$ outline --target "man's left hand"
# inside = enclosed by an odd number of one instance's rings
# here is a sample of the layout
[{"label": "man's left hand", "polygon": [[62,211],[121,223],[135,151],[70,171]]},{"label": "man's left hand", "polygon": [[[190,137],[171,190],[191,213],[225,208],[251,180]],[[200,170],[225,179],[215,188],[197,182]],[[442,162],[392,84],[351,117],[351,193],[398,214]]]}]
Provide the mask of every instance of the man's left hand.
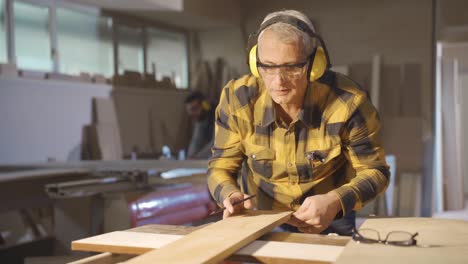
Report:
[{"label": "man's left hand", "polygon": [[329,193],[321,195],[310,196],[306,198],[300,207],[293,215],[289,221],[288,224],[298,227],[299,231],[306,233],[319,233],[327,228],[331,223],[334,219],[337,214],[341,211],[341,206],[338,195],[333,192],[329,192]]}]

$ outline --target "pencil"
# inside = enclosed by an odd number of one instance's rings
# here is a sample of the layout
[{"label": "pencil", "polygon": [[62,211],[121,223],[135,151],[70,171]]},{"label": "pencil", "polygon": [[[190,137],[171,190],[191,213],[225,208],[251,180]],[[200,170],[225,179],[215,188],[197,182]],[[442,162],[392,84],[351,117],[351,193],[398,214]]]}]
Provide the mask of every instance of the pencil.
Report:
[{"label": "pencil", "polygon": [[[255,194],[250,196],[249,196],[241,200],[237,201],[233,203],[232,202],[232,206],[235,206],[240,204],[255,197],[256,196]],[[212,212],[210,215],[216,214],[222,212],[227,208],[224,207],[222,207],[218,209],[217,210]]]}]

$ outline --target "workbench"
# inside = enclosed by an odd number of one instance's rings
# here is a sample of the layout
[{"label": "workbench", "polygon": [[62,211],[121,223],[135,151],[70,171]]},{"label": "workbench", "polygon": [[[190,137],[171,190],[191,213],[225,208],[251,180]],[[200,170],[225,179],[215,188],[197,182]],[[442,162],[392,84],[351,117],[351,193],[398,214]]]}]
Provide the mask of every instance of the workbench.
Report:
[{"label": "workbench", "polygon": [[[178,183],[190,181],[190,179],[184,178],[167,180],[157,176],[161,173],[170,170],[180,168],[207,168],[207,160],[187,160],[183,161],[171,160],[120,160],[118,161],[88,161],[66,162],[31,163],[25,164],[0,164],[0,201],[0,212],[11,210],[29,208],[36,208],[42,206],[50,206],[53,202],[45,191],[45,185],[50,184],[59,183],[71,181],[96,179],[95,174],[100,174],[105,177],[107,174],[131,172],[137,172],[155,175],[157,177],[150,177],[148,184],[165,184]],[[121,185],[116,188],[127,189],[134,187]],[[198,182],[202,182],[206,179],[200,178],[191,178]],[[100,191],[99,187],[96,192]]]},{"label": "workbench", "polygon": [[[468,221],[426,218],[376,218],[366,220],[360,228],[371,228],[379,231],[384,238],[388,232],[397,231],[418,232],[417,241],[417,246],[403,247],[379,244],[367,244],[357,243],[349,237],[275,232],[268,233],[256,241],[283,242],[283,251],[287,253],[304,246],[316,245],[319,252],[314,253],[315,259],[292,260],[290,256],[285,255],[281,258],[276,256],[270,257],[258,254],[269,242],[263,244],[252,249],[252,244],[231,255],[228,259],[237,261],[252,262],[275,263],[349,263],[353,264],[378,263],[422,263],[426,264],[437,263],[468,263]],[[150,242],[145,245],[144,237],[156,236],[162,234],[175,235],[186,235],[202,227],[171,226],[159,225],[150,225],[127,230],[117,234],[105,234],[94,240],[87,240],[75,241],[74,250],[101,252],[103,253],[74,262],[74,264],[115,263],[130,260],[137,255],[142,254],[154,248]],[[139,243],[131,241],[132,235]],[[95,241],[90,244],[86,241]],[[262,254],[271,254],[263,252]]]},{"label": "workbench", "polygon": [[[186,177],[172,178],[163,178],[162,174],[176,169],[185,168],[201,170],[206,170],[207,160],[119,160],[117,161],[94,161],[60,162],[17,164],[0,164],[0,213],[7,213],[14,212],[20,217],[27,217],[29,226],[22,228],[23,223],[14,226],[11,231],[19,236],[29,227],[34,231],[34,235],[28,243],[43,242],[44,238],[50,238],[47,243],[49,250],[43,250],[42,254],[46,255],[53,254],[66,255],[70,253],[68,245],[75,239],[99,234],[119,229],[131,227],[126,198],[138,197],[139,194],[158,192],[174,186],[195,185],[206,185],[206,173]],[[16,245],[12,242],[0,248],[0,256],[11,255],[12,250]],[[21,250],[26,256],[38,253]],[[3,228],[11,228],[3,222]],[[15,259],[21,259],[15,253]]]}]

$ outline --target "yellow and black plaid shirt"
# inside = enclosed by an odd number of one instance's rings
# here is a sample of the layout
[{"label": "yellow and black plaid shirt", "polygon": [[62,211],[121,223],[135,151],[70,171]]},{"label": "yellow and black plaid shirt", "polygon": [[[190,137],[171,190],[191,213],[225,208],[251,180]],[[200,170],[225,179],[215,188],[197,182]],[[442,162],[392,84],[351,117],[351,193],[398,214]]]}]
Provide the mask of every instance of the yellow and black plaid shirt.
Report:
[{"label": "yellow and black plaid shirt", "polygon": [[266,90],[263,81],[248,74],[239,79],[230,81],[223,89],[215,118],[215,140],[209,165],[208,186],[213,197],[220,203],[232,193],[239,190],[249,194],[257,194],[255,203],[258,209],[289,210],[297,210],[306,197],[334,190],[340,198],[342,209],[342,215],[359,208],[385,190],[390,177],[379,135],[380,125],[378,114],[365,92],[344,75],[328,71],[320,81],[310,83],[304,99],[303,107],[298,116],[289,126],[276,116],[272,99]]}]

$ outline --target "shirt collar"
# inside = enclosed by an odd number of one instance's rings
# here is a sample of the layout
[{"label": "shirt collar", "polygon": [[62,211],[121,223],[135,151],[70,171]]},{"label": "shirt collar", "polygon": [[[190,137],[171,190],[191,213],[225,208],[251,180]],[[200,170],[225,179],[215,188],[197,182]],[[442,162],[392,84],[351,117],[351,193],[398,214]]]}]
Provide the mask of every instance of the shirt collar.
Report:
[{"label": "shirt collar", "polygon": [[266,90],[263,80],[260,79],[258,80],[260,96],[255,104],[254,113],[254,124],[264,127],[268,126],[276,120],[276,113],[273,102],[272,98]]},{"label": "shirt collar", "polygon": [[[271,97],[267,91],[263,81],[260,78],[258,81],[259,87],[259,91],[261,95],[255,104],[254,113],[254,123],[259,126],[265,127],[270,125],[276,121],[277,117],[276,112],[273,101]],[[320,126],[322,115],[320,108],[314,94],[316,94],[315,90],[318,88],[315,82],[309,84],[304,97],[303,107],[299,113],[298,118],[303,124],[309,128],[317,127]]]},{"label": "shirt collar", "polygon": [[322,119],[322,115],[319,104],[318,98],[319,94],[317,90],[319,87],[316,82],[312,82],[314,83],[310,83],[307,89],[304,97],[303,106],[299,113],[298,118],[306,127],[311,128],[319,127]]}]

